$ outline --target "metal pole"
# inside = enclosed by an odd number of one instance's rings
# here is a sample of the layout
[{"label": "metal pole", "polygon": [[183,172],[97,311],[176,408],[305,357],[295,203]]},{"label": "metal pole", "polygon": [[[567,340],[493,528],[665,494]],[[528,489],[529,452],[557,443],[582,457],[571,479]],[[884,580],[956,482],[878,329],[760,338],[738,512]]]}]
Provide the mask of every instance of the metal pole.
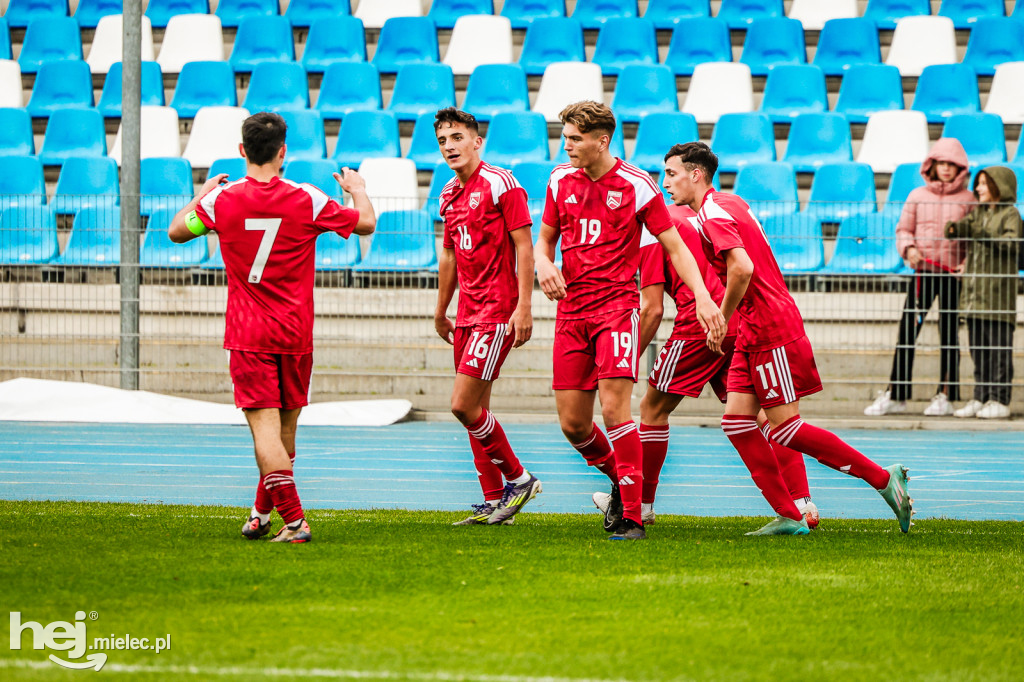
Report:
[{"label": "metal pole", "polygon": [[120,181],[121,228],[120,279],[120,385],[122,389],[135,390],[139,389],[139,297],[140,281],[139,258],[139,239],[141,232],[141,220],[139,212],[140,175],[141,89],[141,42],[142,0],[127,0],[123,3],[122,64],[122,116],[121,120],[122,158]]}]

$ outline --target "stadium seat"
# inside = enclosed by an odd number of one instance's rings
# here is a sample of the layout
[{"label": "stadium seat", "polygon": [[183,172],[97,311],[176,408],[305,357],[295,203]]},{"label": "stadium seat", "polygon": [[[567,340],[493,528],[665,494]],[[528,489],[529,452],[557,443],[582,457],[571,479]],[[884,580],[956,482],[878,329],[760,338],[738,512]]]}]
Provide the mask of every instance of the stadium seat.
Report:
[{"label": "stadium seat", "polygon": [[26,29],[32,22],[39,19],[62,18],[67,18],[69,14],[68,0],[10,0],[6,7],[4,18],[11,29]]},{"label": "stadium seat", "polygon": [[716,16],[727,21],[730,29],[747,29],[754,20],[765,18],[779,18],[785,16],[782,0],[721,0],[718,12]]},{"label": "stadium seat", "polygon": [[208,106],[199,109],[194,118],[192,128],[182,156],[190,162],[193,168],[209,168],[212,162],[220,158],[231,158],[238,155],[238,146],[241,142],[241,124],[251,114],[248,110],[240,107]]},{"label": "stadium seat", "polygon": [[374,0],[370,2],[359,2],[355,11],[355,16],[361,20],[367,29],[381,29],[391,18],[406,17],[422,17],[422,9],[420,0]]},{"label": "stadium seat", "polygon": [[200,271],[224,271],[225,267],[219,245],[219,240],[215,239],[213,240],[214,244],[213,249],[208,258],[200,264]]},{"label": "stadium seat", "polygon": [[91,108],[94,104],[93,100],[92,79],[88,65],[79,60],[62,60],[43,63],[38,71],[29,101],[26,108],[33,118],[47,117],[55,111],[66,108]]},{"label": "stadium seat", "polygon": [[354,168],[359,166],[364,159],[384,157],[388,158],[401,156],[398,120],[393,113],[385,111],[354,111],[343,118],[339,132],[336,147],[332,158],[342,166]]},{"label": "stadium seat", "polygon": [[101,18],[112,15],[121,15],[123,8],[123,1],[119,0],[78,0],[77,7],[74,14],[74,18],[81,28],[96,28]]},{"label": "stadium seat", "polygon": [[494,15],[494,0],[433,0],[427,15],[439,29],[452,29],[460,18],[472,15]]},{"label": "stadium seat", "polygon": [[[102,92],[97,108],[105,118],[120,118],[122,111],[122,62],[115,62],[111,66],[106,75]],[[151,106],[163,106],[165,102],[162,75],[159,64],[154,61],[143,61],[141,65],[141,104]]]},{"label": "stadium seat", "polygon": [[647,7],[642,17],[653,22],[658,30],[673,29],[678,23],[687,19],[711,17],[710,0],[648,0]]},{"label": "stadium seat", "polygon": [[209,0],[149,0],[145,12],[145,16],[150,19],[152,27],[165,28],[173,17],[180,15],[206,15],[210,14]]},{"label": "stadium seat", "polygon": [[552,162],[523,162],[515,165],[511,168],[513,175],[527,193],[528,205],[534,225],[533,232],[538,234],[544,205],[546,199],[546,190],[552,171],[556,164]]},{"label": "stadium seat", "polygon": [[309,86],[306,72],[300,64],[295,62],[262,62],[255,65],[251,77],[243,106],[251,111],[270,111],[279,112],[283,110],[308,109],[310,105],[309,94]]},{"label": "stadium seat", "polygon": [[350,16],[351,12],[350,0],[290,0],[287,4],[285,15],[293,27],[310,28],[314,23],[323,19],[342,18]]},{"label": "stadium seat", "polygon": [[21,108],[24,104],[23,95],[23,86],[20,66],[17,61],[9,59],[0,59],[0,108],[7,107]]},{"label": "stadium seat", "polygon": [[854,66],[865,64],[881,64],[881,57],[878,31],[871,20],[863,18],[830,19],[821,31],[816,48],[813,64],[821,68],[827,76],[844,75],[847,70]]},{"label": "stadium seat", "polygon": [[195,15],[172,16],[167,24],[157,61],[160,65],[164,74],[180,73],[186,63],[197,61],[224,61],[225,57],[223,34],[220,20],[214,15],[195,14]]},{"label": "stadium seat", "polygon": [[527,28],[519,63],[523,68],[527,75],[542,75],[549,65],[560,62],[586,62],[583,33],[580,23],[576,19],[566,18],[537,18]]},{"label": "stadium seat", "polygon": [[852,216],[843,220],[840,224],[832,257],[822,271],[831,274],[879,274],[899,272],[902,268],[904,263],[897,252],[895,240],[895,225],[892,216],[881,214]]},{"label": "stadium seat", "polygon": [[59,247],[56,217],[47,206],[27,206],[5,207],[0,218],[0,265],[35,265],[48,263],[57,257]]},{"label": "stadium seat", "polygon": [[549,65],[544,73],[533,108],[537,112],[542,113],[549,122],[557,122],[560,111],[570,103],[586,100],[603,101],[603,80],[600,67],[594,63],[562,62]]},{"label": "stadium seat", "polygon": [[707,62],[732,62],[732,50],[728,24],[720,18],[700,18],[682,19],[673,31],[665,62],[677,76],[690,76],[697,65]]},{"label": "stadium seat", "polygon": [[[176,157],[181,156],[179,126],[179,120],[176,112],[172,107],[156,106],[142,106],[141,111],[141,128],[140,151],[141,158],[158,157]],[[120,125],[110,152],[110,156],[120,167],[121,160],[122,130]]]},{"label": "stadium seat", "polygon": [[699,123],[715,123],[721,115],[729,113],[753,112],[753,89],[750,69],[746,64],[734,63],[705,63],[695,66],[682,111],[693,114]]},{"label": "stadium seat", "polygon": [[399,121],[415,121],[420,114],[427,112],[435,112],[439,109],[456,105],[453,73],[451,67],[443,64],[407,64],[400,67],[395,81],[391,99],[386,109],[395,115]]},{"label": "stadium seat", "polygon": [[566,16],[565,0],[504,0],[500,14],[510,20],[513,29],[517,30],[528,29],[531,24],[538,19],[555,18],[561,18]]},{"label": "stadium seat", "polygon": [[958,62],[955,32],[952,20],[946,17],[928,16],[910,16],[899,20],[893,36],[886,63],[898,67],[902,76],[920,76],[926,66],[941,64],[952,64]]},{"label": "stadium seat", "polygon": [[238,155],[237,150],[234,156],[216,159],[211,163],[206,177],[213,177],[220,174],[227,174],[227,181],[233,181],[246,177],[247,165],[245,159]]},{"label": "stadium seat", "polygon": [[790,9],[788,17],[800,21],[805,31],[822,30],[827,21],[838,19],[854,18],[859,16],[857,4],[857,0],[793,0]]},{"label": "stadium seat", "polygon": [[394,210],[381,212],[378,217],[377,224],[367,257],[351,268],[356,272],[413,272],[424,271],[437,266],[437,260],[433,221],[425,210]]},{"label": "stadium seat", "polygon": [[920,172],[921,164],[917,162],[899,164],[892,172],[883,211],[898,218],[902,212],[904,204],[910,192],[914,189],[925,185],[925,181]]},{"label": "stadium seat", "polygon": [[971,67],[963,64],[944,64],[926,66],[918,79],[913,103],[910,109],[923,112],[930,123],[941,123],[954,114],[968,114],[980,111],[980,104],[977,77]]},{"label": "stadium seat", "polygon": [[241,19],[229,60],[236,74],[251,72],[257,64],[264,62],[294,61],[294,47],[290,25],[286,18],[278,16],[258,16]]},{"label": "stadium seat", "polygon": [[486,141],[481,155],[488,163],[508,169],[515,164],[527,161],[549,161],[547,125],[543,115],[535,112],[515,112],[499,114],[493,117],[488,128]]},{"label": "stadium seat", "polygon": [[414,127],[409,149],[406,157],[415,163],[417,170],[426,171],[434,169],[438,162],[443,161],[439,148],[433,125],[435,120],[435,112],[428,111],[419,116]]},{"label": "stadium seat", "polygon": [[221,21],[222,26],[230,28],[240,27],[245,20],[256,17],[268,17],[277,16],[279,12],[278,0],[218,0],[216,14]]},{"label": "stadium seat", "polygon": [[577,0],[572,17],[581,23],[582,27],[589,30],[601,28],[609,20],[615,18],[637,18],[639,14],[637,0]]},{"label": "stadium seat", "polygon": [[179,269],[196,267],[209,257],[208,240],[204,238],[193,239],[183,244],[174,243],[169,239],[168,231],[171,222],[177,212],[176,208],[161,208],[152,213],[143,236],[140,248],[140,266],[148,268]]},{"label": "stadium seat", "polygon": [[[408,159],[396,158],[368,158],[359,165],[358,172],[366,179],[367,193],[373,203],[379,217],[383,211],[398,210],[408,210],[417,208],[419,203],[419,193],[417,177],[414,163]],[[380,224],[378,219],[378,229]]]},{"label": "stadium seat", "polygon": [[803,214],[784,215],[770,216],[763,220],[763,227],[776,261],[784,274],[801,274],[818,272],[824,265],[824,244],[819,219]]},{"label": "stadium seat", "polygon": [[815,173],[812,183],[808,205],[805,212],[823,221],[837,222],[850,216],[876,212],[877,208],[874,175],[871,167],[865,163],[844,162],[822,165]]},{"label": "stadium seat", "polygon": [[[122,45],[123,28],[121,14],[104,16],[97,25],[86,61],[94,74],[105,74],[114,63],[121,61],[123,52]],[[141,32],[142,42],[140,47],[142,61],[153,61],[155,57],[151,25],[146,17],[142,17]]]},{"label": "stadium seat", "polygon": [[382,109],[382,99],[379,75],[375,65],[364,62],[340,62],[328,66],[321,82],[318,99],[315,106],[325,120],[340,119],[352,111],[373,111]]},{"label": "stadium seat", "polygon": [[898,68],[883,64],[863,64],[852,66],[843,77],[835,107],[835,111],[844,115],[850,123],[866,123],[870,115],[881,111],[902,110],[904,102],[902,81]]},{"label": "stadium seat", "polygon": [[760,110],[776,123],[788,123],[801,114],[826,112],[828,108],[828,103],[825,76],[821,69],[813,65],[801,64],[781,64],[772,68],[767,78]]},{"label": "stadium seat", "polygon": [[670,68],[661,64],[645,65],[634,64],[625,67],[618,78],[611,106],[619,122],[638,123],[646,116],[655,113],[669,113],[678,111],[678,101],[675,77]]},{"label": "stadium seat", "polygon": [[518,64],[487,64],[476,67],[470,76],[462,108],[475,116],[479,122],[487,122],[495,114],[504,112],[529,110],[529,94],[526,74]]},{"label": "stadium seat", "polygon": [[993,78],[984,111],[999,115],[1005,124],[1017,124],[1024,123],[1024,91],[1019,84],[1024,81],[1024,60],[1017,62],[1010,62],[999,65]]},{"label": "stadium seat", "polygon": [[35,154],[35,148],[31,117],[24,108],[0,108],[0,156],[30,156]]},{"label": "stadium seat", "polygon": [[976,113],[972,114],[959,114],[951,116],[947,119],[941,137],[951,137],[959,140],[967,153],[970,165],[983,167],[998,164],[1005,164],[1007,157],[1003,123],[999,116],[993,114]]},{"label": "stadium seat", "polygon": [[1005,2],[1001,0],[942,0],[939,10],[937,14],[952,19],[956,29],[973,29],[978,21],[985,18],[1005,17]]},{"label": "stadium seat", "polygon": [[774,130],[770,118],[762,113],[724,113],[717,122],[712,133],[711,148],[718,157],[720,172],[735,172],[749,163],[776,161]]},{"label": "stadium seat", "polygon": [[107,150],[103,116],[94,109],[61,109],[52,113],[47,124],[43,145],[39,153],[40,159],[45,166],[62,165],[67,158],[83,156],[106,156]]},{"label": "stadium seat", "polygon": [[315,270],[323,272],[334,272],[348,270],[361,261],[361,246],[359,237],[353,234],[347,239],[338,234],[330,231],[322,234],[316,239],[315,260]]},{"label": "stadium seat", "polygon": [[[613,157],[625,159],[625,148],[623,130],[623,125],[617,125],[611,137],[609,144],[609,151]],[[565,140],[564,136],[560,136],[558,150],[554,159],[554,163],[559,164],[568,163],[570,160],[565,149]]]},{"label": "stadium seat", "polygon": [[448,181],[455,177],[455,173],[450,169],[445,161],[440,161],[435,165],[427,193],[427,197],[424,208],[435,222],[441,220],[439,213],[440,206],[439,201],[441,192]]},{"label": "stadium seat", "polygon": [[120,209],[113,206],[89,206],[81,209],[75,216],[69,238],[65,250],[54,262],[61,265],[82,267],[95,266],[114,266],[120,264]]},{"label": "stadium seat", "polygon": [[13,55],[8,24],[1,16],[0,19],[0,61],[5,60],[11,60]]},{"label": "stadium seat", "polygon": [[0,211],[5,212],[17,206],[44,206],[47,198],[43,167],[38,158],[26,155],[12,156],[5,154],[3,160],[5,171],[0,177]]},{"label": "stadium seat", "polygon": [[177,111],[180,118],[194,118],[200,108],[212,106],[233,107],[237,105],[234,74],[229,63],[222,61],[197,61],[186,63],[181,69],[170,105]]},{"label": "stadium seat", "polygon": [[803,29],[799,21],[784,17],[755,19],[748,27],[740,61],[750,67],[752,75],[763,76],[776,65],[785,64],[806,64],[806,52]]},{"label": "stadium seat", "polygon": [[458,75],[470,75],[477,66],[484,64],[508,64],[513,62],[513,54],[511,24],[506,17],[482,15],[478,16],[465,16],[458,19],[453,30],[443,62],[452,68],[453,72]]},{"label": "stadium seat", "polygon": [[283,178],[298,183],[304,183],[312,185],[320,189],[331,197],[342,197],[342,191],[337,181],[333,178],[333,174],[339,171],[339,165],[335,161],[327,159],[293,159],[287,155],[282,174]]},{"label": "stadium seat", "polygon": [[349,15],[316,19],[310,27],[301,61],[307,72],[314,73],[323,73],[332,64],[342,62],[365,62],[367,58],[366,41],[362,21]]},{"label": "stadium seat", "polygon": [[73,19],[66,17],[42,17],[33,20],[25,33],[18,60],[22,73],[36,73],[43,62],[61,60],[82,60],[82,48],[79,27]]},{"label": "stadium seat", "polygon": [[326,156],[326,141],[323,120],[319,112],[315,110],[303,109],[289,109],[277,112],[284,118],[287,125],[286,142],[286,158],[296,160],[321,160]]},{"label": "stadium seat", "polygon": [[601,66],[603,76],[618,76],[628,65],[656,65],[658,61],[658,50],[653,22],[643,19],[631,19],[609,18],[599,32],[594,53],[591,61]]},{"label": "stadium seat", "polygon": [[381,31],[373,59],[373,63],[381,73],[397,73],[401,65],[417,63],[439,63],[439,52],[436,28],[430,18],[420,17],[397,17],[388,20]]},{"label": "stadium seat", "polygon": [[1024,61],[1024,21],[1002,17],[980,18],[973,26],[962,63],[972,66],[978,76],[992,76],[1000,64],[1019,61]]},{"label": "stadium seat", "polygon": [[140,171],[140,214],[149,215],[160,209],[168,209],[177,212],[193,198],[193,183],[191,166],[187,160],[182,158],[151,157],[142,159]]},{"label": "stadium seat", "polygon": [[926,16],[931,14],[930,0],[868,0],[864,14],[864,18],[872,20],[876,25],[878,29],[893,30],[901,18],[912,16]]},{"label": "stadium seat", "polygon": [[926,117],[919,111],[883,111],[872,114],[868,119],[861,146],[856,158],[857,162],[870,164],[876,173],[890,173],[901,163],[915,162],[920,163],[927,155],[930,147]]},{"label": "stadium seat", "polygon": [[770,216],[788,215],[799,211],[799,205],[796,176],[793,168],[790,164],[781,162],[759,162],[748,164],[739,169],[736,175],[733,192],[741,197],[749,204],[760,221]]},{"label": "stadium seat", "polygon": [[791,125],[785,154],[783,160],[793,165],[796,172],[814,172],[824,164],[852,161],[852,144],[850,128],[844,116],[833,112],[803,114],[796,117]]},{"label": "stadium seat", "polygon": [[643,118],[638,125],[633,153],[629,160],[634,165],[648,172],[661,172],[664,166],[664,155],[670,147],[677,143],[685,143],[699,140],[697,121],[692,114],[678,112],[676,113],[656,113]]}]

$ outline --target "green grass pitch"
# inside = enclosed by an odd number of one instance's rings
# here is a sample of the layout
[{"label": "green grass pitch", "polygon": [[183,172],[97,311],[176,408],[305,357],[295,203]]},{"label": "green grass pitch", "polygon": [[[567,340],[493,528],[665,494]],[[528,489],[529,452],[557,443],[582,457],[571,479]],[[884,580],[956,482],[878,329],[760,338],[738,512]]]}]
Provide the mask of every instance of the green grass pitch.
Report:
[{"label": "green grass pitch", "polygon": [[[436,512],[380,511],[310,511],[314,543],[294,546],[245,541],[238,534],[246,510],[240,508],[0,501],[0,600],[4,611],[21,611],[22,621],[72,621],[76,610],[97,613],[87,624],[89,639],[110,634],[149,637],[172,635],[169,651],[111,651],[101,675],[117,680],[218,679],[480,680],[487,682],[614,680],[1021,680],[1024,676],[1024,529],[1020,523],[921,520],[907,537],[898,532],[895,521],[823,520],[821,528],[806,537],[744,538],[766,519],[660,516],[643,543],[608,542],[597,515],[522,514],[513,527],[450,527],[460,515]],[[47,661],[47,651],[32,650],[28,632],[21,651],[10,650],[7,626],[0,654],[0,678],[7,680],[90,679],[97,672],[64,670]]]}]

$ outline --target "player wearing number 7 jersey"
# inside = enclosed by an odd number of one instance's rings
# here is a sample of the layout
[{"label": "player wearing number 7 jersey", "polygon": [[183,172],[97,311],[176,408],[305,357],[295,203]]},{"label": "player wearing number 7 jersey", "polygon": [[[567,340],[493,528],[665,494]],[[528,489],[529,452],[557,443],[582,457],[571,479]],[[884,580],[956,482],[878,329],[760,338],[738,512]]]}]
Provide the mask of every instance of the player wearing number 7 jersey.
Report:
[{"label": "player wearing number 7 jersey", "polygon": [[253,511],[243,527],[243,536],[256,540],[270,532],[270,515],[275,506],[285,523],[272,541],[298,543],[312,540],[294,482],[293,465],[298,414],[308,401],[312,363],[313,289],[316,237],[329,230],[344,236],[372,233],[377,222],[361,176],[347,169],[333,177],[352,195],[354,209],[343,207],[318,188],[281,179],[279,175],[286,153],[286,122],[277,114],[260,112],[243,121],[240,153],[246,160],[246,178],[225,184],[226,174],[209,178],[197,196],[174,217],[168,236],[179,244],[213,231],[217,233],[228,282],[224,348],[228,350],[236,406],[243,409],[253,437],[260,477]]}]

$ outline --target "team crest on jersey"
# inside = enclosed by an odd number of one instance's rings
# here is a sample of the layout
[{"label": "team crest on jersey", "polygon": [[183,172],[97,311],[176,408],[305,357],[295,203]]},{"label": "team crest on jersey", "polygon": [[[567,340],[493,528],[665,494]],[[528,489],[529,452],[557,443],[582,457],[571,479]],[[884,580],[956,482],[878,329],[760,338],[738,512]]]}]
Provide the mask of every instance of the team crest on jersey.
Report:
[{"label": "team crest on jersey", "polygon": [[481,197],[482,192],[474,192],[470,194],[469,203],[470,207],[474,209],[480,205]]},{"label": "team crest on jersey", "polygon": [[608,207],[611,209],[616,209],[621,205],[622,197],[622,191],[608,191],[606,201]]}]

